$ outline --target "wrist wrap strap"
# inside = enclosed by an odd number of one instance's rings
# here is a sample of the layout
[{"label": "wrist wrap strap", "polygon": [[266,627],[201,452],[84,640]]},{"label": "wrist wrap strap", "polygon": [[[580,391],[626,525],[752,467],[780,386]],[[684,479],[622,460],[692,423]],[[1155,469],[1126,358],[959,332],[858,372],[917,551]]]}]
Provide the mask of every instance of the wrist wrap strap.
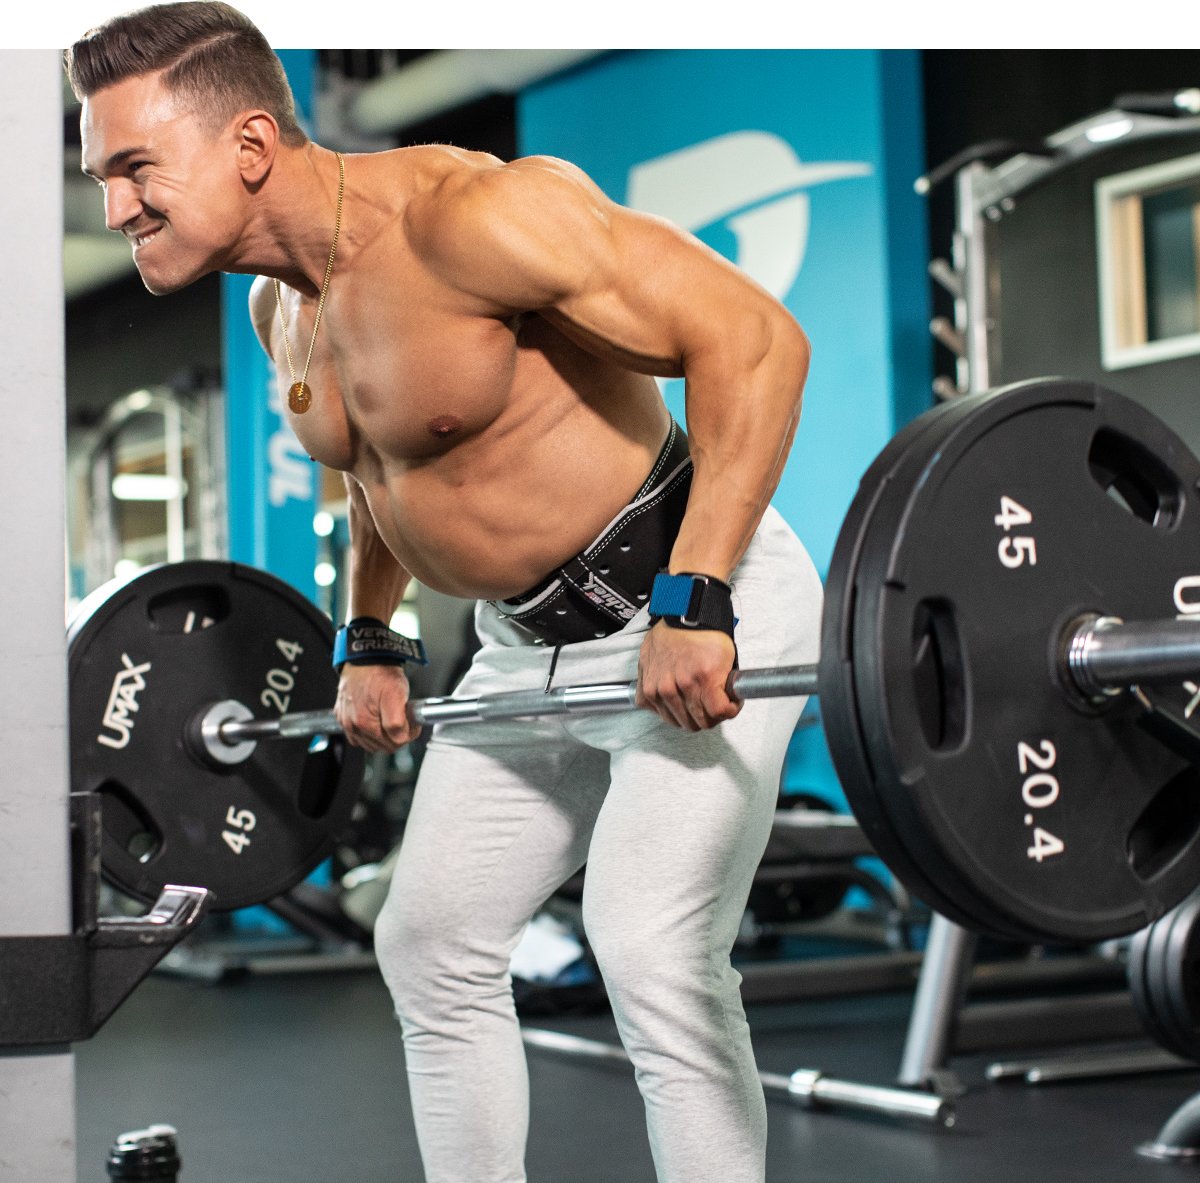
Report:
[{"label": "wrist wrap strap", "polygon": [[689,572],[677,574],[659,573],[653,583],[649,607],[652,622],[662,619],[669,627],[691,629],[706,629],[720,631],[733,638],[737,619],[734,614],[730,586],[714,577],[702,574]]},{"label": "wrist wrap strap", "polygon": [[339,673],[345,664],[393,665],[414,662],[421,665],[428,664],[421,640],[405,637],[393,631],[382,621],[369,617],[358,617],[338,629],[335,637],[332,662]]}]

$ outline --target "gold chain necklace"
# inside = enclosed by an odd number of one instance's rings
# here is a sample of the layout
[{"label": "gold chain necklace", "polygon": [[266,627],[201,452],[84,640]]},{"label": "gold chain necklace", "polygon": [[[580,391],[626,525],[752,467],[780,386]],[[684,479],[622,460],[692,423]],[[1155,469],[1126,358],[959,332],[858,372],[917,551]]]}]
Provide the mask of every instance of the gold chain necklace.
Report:
[{"label": "gold chain necklace", "polygon": [[314,319],[313,331],[303,373],[297,380],[280,291],[280,280],[274,279],[274,286],[282,331],[285,351],[292,382],[288,392],[288,406],[293,413],[299,415],[305,413],[311,405],[312,393],[306,382],[324,305],[329,287],[340,231],[345,175],[343,155],[339,151],[336,155],[339,168],[339,183],[335,219],[335,227],[324,279]]}]

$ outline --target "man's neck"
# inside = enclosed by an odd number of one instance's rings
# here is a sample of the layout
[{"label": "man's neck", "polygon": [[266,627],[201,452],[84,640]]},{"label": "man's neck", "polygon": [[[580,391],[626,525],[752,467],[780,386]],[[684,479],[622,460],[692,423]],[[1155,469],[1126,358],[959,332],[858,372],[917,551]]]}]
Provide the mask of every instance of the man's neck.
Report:
[{"label": "man's neck", "polygon": [[[276,278],[306,296],[318,296],[324,279],[334,230],[338,202],[339,168],[337,154],[311,142],[297,148],[280,145],[270,170],[251,199],[251,212],[237,246],[224,270]],[[343,220],[352,201],[352,169],[346,168],[346,189],[343,200]]]}]

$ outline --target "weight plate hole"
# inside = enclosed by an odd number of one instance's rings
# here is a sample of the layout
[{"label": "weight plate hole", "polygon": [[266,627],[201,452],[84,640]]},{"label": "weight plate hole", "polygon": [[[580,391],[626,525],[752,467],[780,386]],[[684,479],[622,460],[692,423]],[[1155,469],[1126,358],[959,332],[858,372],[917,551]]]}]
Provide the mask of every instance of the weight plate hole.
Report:
[{"label": "weight plate hole", "polygon": [[114,780],[107,780],[100,785],[98,791],[101,797],[102,827],[119,848],[139,863],[149,863],[162,847],[162,833],[126,786]]},{"label": "weight plate hole", "polygon": [[935,751],[953,750],[963,742],[966,729],[966,681],[959,635],[952,606],[943,599],[923,600],[915,610],[912,639],[912,668],[914,696],[921,727],[927,747]]},{"label": "weight plate hole", "polygon": [[148,863],[157,851],[160,844],[155,836],[148,831],[142,831],[131,836],[126,848],[126,852],[137,861],[141,863]]},{"label": "weight plate hole", "polygon": [[1151,800],[1138,818],[1128,836],[1126,850],[1131,870],[1144,882],[1151,880],[1168,868],[1193,841],[1200,830],[1200,769],[1188,767],[1166,783]]},{"label": "weight plate hole", "polygon": [[322,744],[312,744],[306,755],[300,778],[297,806],[301,814],[310,819],[317,821],[325,817],[335,802],[347,750],[345,740],[335,739]]},{"label": "weight plate hole", "polygon": [[1173,528],[1179,519],[1184,498],[1180,482],[1162,460],[1140,443],[1110,428],[1102,428],[1094,436],[1088,457],[1089,469],[1094,480],[1109,497],[1133,516],[1155,527],[1165,529]]},{"label": "weight plate hole", "polygon": [[221,587],[209,584],[175,588],[163,592],[148,601],[146,612],[155,631],[168,634],[183,634],[202,631],[218,623],[230,614],[229,594]]}]

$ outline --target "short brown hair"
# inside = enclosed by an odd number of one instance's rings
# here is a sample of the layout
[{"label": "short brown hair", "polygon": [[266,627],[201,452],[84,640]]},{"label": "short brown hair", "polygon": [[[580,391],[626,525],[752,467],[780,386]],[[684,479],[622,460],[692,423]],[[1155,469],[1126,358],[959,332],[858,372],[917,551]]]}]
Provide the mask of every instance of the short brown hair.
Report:
[{"label": "short brown hair", "polygon": [[189,101],[196,113],[214,126],[221,126],[243,109],[258,108],[268,111],[278,122],[284,142],[295,147],[308,141],[297,120],[293,96],[281,63],[260,31],[245,15],[226,3],[186,0],[180,3],[157,4],[115,17],[84,35],[63,55],[69,79],[76,96],[81,100],[123,80],[162,70],[164,87]]}]

